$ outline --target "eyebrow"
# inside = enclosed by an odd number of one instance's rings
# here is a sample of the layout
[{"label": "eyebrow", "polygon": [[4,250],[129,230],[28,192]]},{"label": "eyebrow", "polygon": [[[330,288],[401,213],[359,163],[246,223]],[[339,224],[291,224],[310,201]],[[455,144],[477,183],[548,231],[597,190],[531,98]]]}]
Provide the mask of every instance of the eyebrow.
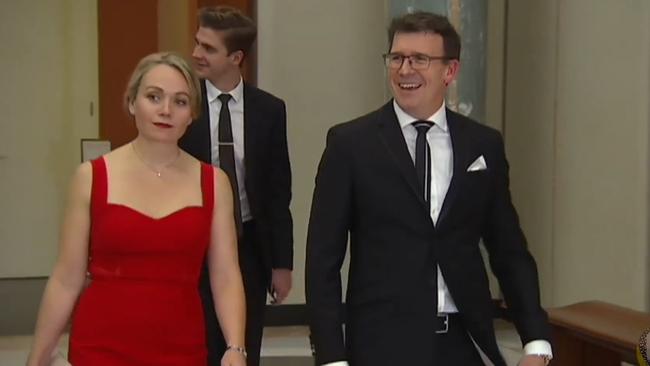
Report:
[{"label": "eyebrow", "polygon": [[388,55],[392,55],[409,56],[423,56],[432,57],[424,53],[418,52],[416,52],[409,54],[401,52],[389,52]]},{"label": "eyebrow", "polygon": [[[163,92],[165,91],[161,88],[157,86],[146,86],[145,89],[145,91],[150,91]],[[183,95],[189,98],[190,96],[188,92],[183,91],[179,91],[172,94],[177,95]]]},{"label": "eyebrow", "polygon": [[209,49],[216,49],[216,47],[208,43],[202,42],[197,38],[195,37],[194,39],[196,44],[197,44],[204,48]]}]

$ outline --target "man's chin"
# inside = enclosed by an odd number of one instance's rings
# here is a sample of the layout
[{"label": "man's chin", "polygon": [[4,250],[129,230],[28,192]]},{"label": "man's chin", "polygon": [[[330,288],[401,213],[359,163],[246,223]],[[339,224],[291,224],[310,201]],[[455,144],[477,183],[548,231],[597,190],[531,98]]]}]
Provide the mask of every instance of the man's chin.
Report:
[{"label": "man's chin", "polygon": [[405,96],[399,95],[394,97],[397,103],[404,111],[408,111],[414,109],[418,104],[417,98],[414,98],[414,96]]},{"label": "man's chin", "polygon": [[197,68],[195,68],[195,71],[198,77],[202,79],[206,79],[207,77],[207,73],[203,72],[201,72],[201,70]]},{"label": "man's chin", "polygon": [[194,69],[198,77],[199,76],[201,78],[205,78],[209,70],[207,66],[200,65],[196,64],[194,64]]}]

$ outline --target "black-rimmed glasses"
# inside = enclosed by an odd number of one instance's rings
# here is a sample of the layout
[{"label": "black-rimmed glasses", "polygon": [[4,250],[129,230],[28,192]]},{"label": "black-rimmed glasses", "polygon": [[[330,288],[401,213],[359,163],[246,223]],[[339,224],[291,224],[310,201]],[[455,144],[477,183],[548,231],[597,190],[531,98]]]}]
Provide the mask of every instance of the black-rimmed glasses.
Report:
[{"label": "black-rimmed glasses", "polygon": [[411,68],[418,70],[428,69],[432,60],[449,60],[452,58],[445,56],[430,56],[423,54],[418,53],[411,55],[405,55],[398,53],[388,53],[383,55],[382,55],[385,62],[386,67],[393,69],[400,69],[402,66],[405,60],[408,60]]}]

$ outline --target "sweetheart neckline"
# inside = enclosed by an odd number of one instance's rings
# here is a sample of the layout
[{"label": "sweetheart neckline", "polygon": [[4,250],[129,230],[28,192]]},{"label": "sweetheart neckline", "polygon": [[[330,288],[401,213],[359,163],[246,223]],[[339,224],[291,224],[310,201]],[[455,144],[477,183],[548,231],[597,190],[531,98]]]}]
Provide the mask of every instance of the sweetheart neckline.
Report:
[{"label": "sweetheart neckline", "polygon": [[170,213],[157,217],[152,216],[132,207],[125,204],[118,203],[114,203],[106,202],[107,206],[121,207],[126,209],[146,218],[156,221],[160,221],[173,216],[181,212],[191,209],[203,209],[204,207],[202,204],[201,206],[195,205],[188,205],[170,212]]}]

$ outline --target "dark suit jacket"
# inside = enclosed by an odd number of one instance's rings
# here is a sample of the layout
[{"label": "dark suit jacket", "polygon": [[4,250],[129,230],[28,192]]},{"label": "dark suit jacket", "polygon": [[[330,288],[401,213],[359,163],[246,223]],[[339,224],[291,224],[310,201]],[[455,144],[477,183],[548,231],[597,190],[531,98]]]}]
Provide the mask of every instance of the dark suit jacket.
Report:
[{"label": "dark suit jacket", "polygon": [[[479,247],[481,237],[488,251],[492,268],[498,279],[523,343],[538,339],[549,339],[547,316],[540,304],[536,264],[528,251],[509,192],[508,170],[502,138],[498,132],[447,109],[447,115],[453,149],[453,175],[438,222],[435,227],[419,191],[416,173],[391,101],[377,111],[330,129],[325,150],[318,169],[309,225],[306,262],[306,296],[318,364],[347,359],[352,366],[411,365],[434,365],[434,319],[437,300],[436,262],[440,267],[465,327],[482,350],[497,365],[505,365],[497,347],[493,326],[493,311],[487,276]],[[340,271],[350,233],[350,264],[346,302],[347,319],[342,319]],[[467,173],[468,166],[483,154],[488,169]],[[345,341],[340,327],[346,321]]]},{"label": "dark suit jacket", "polygon": [[[262,255],[266,271],[272,268],[283,268],[292,269],[293,261],[293,248],[292,219],[289,209],[291,194],[291,175],[287,144],[286,121],[286,111],[284,101],[260,89],[244,83],[244,123],[245,187],[253,217],[255,221],[257,245]],[[205,82],[201,81],[202,93],[204,97],[201,116],[191,124],[179,144],[185,151],[202,161],[211,164],[211,139],[208,104],[206,96]]]}]

